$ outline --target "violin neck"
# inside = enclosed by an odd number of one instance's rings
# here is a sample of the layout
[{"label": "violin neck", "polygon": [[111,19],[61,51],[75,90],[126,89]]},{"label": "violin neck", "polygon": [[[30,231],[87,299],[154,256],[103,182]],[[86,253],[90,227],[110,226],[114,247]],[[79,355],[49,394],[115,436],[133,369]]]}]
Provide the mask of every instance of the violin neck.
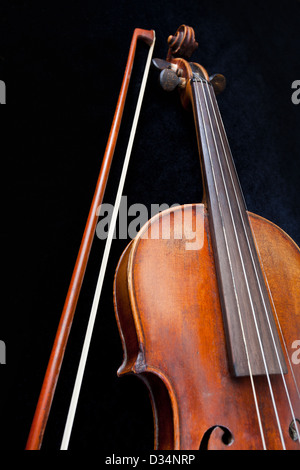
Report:
[{"label": "violin neck", "polygon": [[205,79],[198,77],[191,81],[193,107],[205,190],[205,203],[209,212],[210,228],[224,322],[229,360],[232,374],[237,376],[278,374],[286,370],[286,365],[275,325],[273,313],[258,256],[242,192],[213,88]]}]

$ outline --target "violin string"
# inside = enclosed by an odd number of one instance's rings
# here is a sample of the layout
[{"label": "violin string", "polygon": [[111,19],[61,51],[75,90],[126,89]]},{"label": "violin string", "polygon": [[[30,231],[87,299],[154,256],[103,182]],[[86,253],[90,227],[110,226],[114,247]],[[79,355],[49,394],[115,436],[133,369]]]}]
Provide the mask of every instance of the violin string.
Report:
[{"label": "violin string", "polygon": [[[292,417],[296,431],[297,429],[297,422],[286,382],[283,372],[282,367],[269,318],[261,285],[255,264],[251,247],[245,225],[243,216],[243,212],[241,209],[234,182],[226,150],[224,144],[218,121],[215,111],[215,107],[218,111],[219,119],[223,127],[223,132],[226,138],[227,138],[226,134],[218,108],[212,87],[207,84],[208,93],[218,129],[219,135],[231,180],[240,214],[248,247],[255,273],[261,296],[264,306],[269,327],[278,363],[280,368],[280,372]],[[293,379],[299,396],[299,392],[297,384],[291,364],[283,334],[272,295],[266,275],[264,276],[267,282],[267,286],[270,296],[272,302],[273,308],[284,344]],[[260,261],[261,259],[255,237],[252,231],[253,237]],[[298,440],[300,443],[300,435],[297,431]],[[227,144],[230,152],[230,147],[227,140]],[[234,164],[233,158],[231,159],[233,163]],[[211,99],[213,95],[214,100]],[[245,201],[244,203],[246,207]],[[263,265],[262,267],[264,271]]]},{"label": "violin string", "polygon": [[[257,416],[261,437],[264,450],[266,450],[266,446],[263,428],[262,425],[260,412],[258,404],[257,397],[252,371],[248,349],[243,322],[241,314],[240,308],[235,282],[229,250],[227,237],[224,222],[222,225],[227,254],[229,262],[234,291],[238,310],[239,318],[245,350],[249,372],[249,375],[251,383],[254,400]],[[193,87],[195,88],[196,92],[200,106],[200,110],[202,118],[203,125],[211,166],[213,179],[218,201],[220,213],[220,216],[223,223],[223,218],[221,209],[220,204],[218,191],[215,176],[208,140],[206,129],[204,122],[204,116],[201,101],[200,94],[197,86]]]},{"label": "violin string", "polygon": [[[234,160],[232,156],[231,151],[226,132],[224,126],[216,99],[216,98],[213,92],[208,94],[210,94],[210,98],[213,97],[214,104],[213,109],[219,132],[223,149],[225,156],[231,179],[232,183],[235,193],[236,193],[235,187],[231,171],[223,141],[222,134],[219,127],[218,119],[220,123],[223,131],[224,139],[226,141],[229,152],[231,157],[231,161],[235,169]],[[259,253],[259,249],[255,239],[255,235],[252,231],[253,238],[255,242],[256,249],[258,253],[262,268],[265,275],[266,286],[268,289],[273,308],[277,321],[280,332],[285,349],[287,357],[294,380],[296,390],[300,399],[300,394],[298,385],[290,359],[286,343],[280,323],[269,284],[261,257]],[[236,196],[240,213],[241,215],[241,210],[239,202],[237,195]],[[240,191],[244,202],[245,207],[246,209],[246,205],[242,191]],[[217,108],[218,120],[215,113],[215,109]],[[237,181],[240,188],[241,189],[239,180],[237,177]]]},{"label": "violin string", "polygon": [[[268,291],[270,296],[273,308],[277,321],[279,330],[282,338],[286,353],[293,380],[298,397],[300,399],[298,386],[294,372],[293,367],[292,367],[286,344],[281,327],[276,309],[270,288],[266,275],[262,261],[261,261],[262,269],[265,275],[266,282]],[[295,430],[297,433],[297,439],[300,444],[300,428],[297,420],[295,414],[291,400],[286,382],[282,370],[281,371],[281,375],[283,382],[286,394],[288,401],[292,416],[292,420],[294,424]],[[260,256],[258,247],[256,241],[255,242],[256,247],[260,260],[261,260]],[[253,234],[254,239],[255,241],[255,237]]]},{"label": "violin string", "polygon": [[261,261],[262,269],[265,275],[266,284],[270,297],[275,315],[277,320],[278,326],[285,350],[291,372],[293,379],[295,387],[299,399],[300,401],[300,393],[299,388],[296,377],[294,371],[293,366],[292,366],[286,343],[281,326],[276,309],[271,291],[268,280],[266,276],[265,270],[259,253],[259,249],[257,246],[257,250]]},{"label": "violin string", "polygon": [[[285,449],[285,444],[283,434],[279,417],[277,409],[274,395],[269,373],[261,336],[259,330],[256,316],[251,293],[249,286],[243,257],[235,224],[231,205],[230,200],[227,189],[223,170],[217,145],[212,123],[207,101],[206,97],[205,88],[206,88],[202,80],[201,82],[205,103],[206,108],[210,123],[211,130],[218,160],[223,182],[233,228],[236,240],[241,263],[244,276],[252,313],[253,318],[262,358],[265,370],[274,411],[281,441],[283,449]],[[266,310],[265,303],[263,308]],[[209,87],[210,85],[206,85]],[[276,345],[275,348],[276,351]]]},{"label": "violin string", "polygon": [[[217,109],[218,117],[222,127],[224,137],[231,157],[231,162],[235,168],[234,162],[224,126],[217,103],[213,90],[211,94],[209,91],[210,98],[213,97],[214,99],[215,106],[213,106],[213,109],[219,132],[223,149],[225,156],[231,179],[232,183],[235,193],[241,217],[243,223],[242,213],[239,201],[236,192],[235,185],[233,179],[232,174],[228,160],[226,151],[224,145],[222,134],[219,127],[218,120],[215,113],[215,109]],[[290,362],[290,358],[288,352],[285,339],[283,334],[278,316],[269,284],[267,278],[262,260],[260,255],[258,246],[255,239],[255,235],[252,231],[253,238],[255,242],[256,249],[258,253],[262,268],[265,275],[266,286],[268,289],[273,308],[277,321],[283,343],[285,347],[286,353],[292,374],[294,378],[295,388],[296,386],[298,396],[300,397],[299,389],[297,383],[294,373],[293,368]],[[241,193],[244,201],[242,190]],[[238,185],[240,181],[237,179]],[[244,200],[245,207],[246,209],[246,204]]]},{"label": "violin string", "polygon": [[136,130],[149,71],[155,42],[155,36],[149,49],[136,107],[130,134],[118,188],[113,211],[104,250],[93,301],[81,355],[68,413],[61,445],[61,450],[67,450],[71,434],[81,387],[93,330],[100,298],[110,250],[114,232],[127,171]]},{"label": "violin string", "polygon": [[232,211],[230,200],[227,189],[223,169],[221,163],[220,156],[213,127],[210,113],[206,97],[205,89],[211,85],[205,86],[203,82],[201,82],[205,104],[209,120],[217,156],[221,173],[228,205],[233,228],[237,244],[239,254],[247,289],[249,299],[257,336],[262,357],[267,379],[272,402],[282,445],[283,449],[285,449],[285,445],[281,426],[276,405],[273,391],[271,383],[267,364],[263,346],[262,341],[259,330],[251,293],[249,286],[243,257],[236,228]]}]

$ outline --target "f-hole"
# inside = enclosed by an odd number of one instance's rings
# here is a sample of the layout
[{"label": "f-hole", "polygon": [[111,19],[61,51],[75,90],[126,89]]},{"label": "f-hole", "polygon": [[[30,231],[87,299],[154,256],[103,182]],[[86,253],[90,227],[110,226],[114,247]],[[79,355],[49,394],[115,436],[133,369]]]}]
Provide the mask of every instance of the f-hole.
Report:
[{"label": "f-hole", "polygon": [[221,441],[223,445],[230,446],[234,441],[233,435],[232,434],[230,430],[224,426],[218,425],[216,425],[211,427],[204,433],[199,448],[199,450],[208,450],[209,442],[211,437],[215,430],[219,428],[223,431],[223,433],[221,437]]}]

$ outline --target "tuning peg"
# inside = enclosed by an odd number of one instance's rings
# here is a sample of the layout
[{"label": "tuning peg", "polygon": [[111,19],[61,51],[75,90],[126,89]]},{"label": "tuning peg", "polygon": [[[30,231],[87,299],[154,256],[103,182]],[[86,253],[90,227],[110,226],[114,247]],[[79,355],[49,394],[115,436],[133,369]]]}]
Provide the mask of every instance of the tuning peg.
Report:
[{"label": "tuning peg", "polygon": [[152,63],[157,69],[162,70],[166,68],[170,68],[171,64],[171,63],[165,60],[158,58],[153,58],[152,61]]},{"label": "tuning peg", "polygon": [[218,94],[222,92],[225,89],[226,85],[226,78],[221,74],[215,74],[209,77],[209,78],[212,85],[216,94]]},{"label": "tuning peg", "polygon": [[178,77],[175,71],[170,69],[165,68],[160,74],[160,83],[162,87],[165,91],[172,91],[178,86],[181,88],[185,86],[186,81],[184,78]]},{"label": "tuning peg", "polygon": [[169,62],[165,60],[157,58],[153,58],[155,59],[152,59],[152,62],[155,67],[160,70],[166,69],[170,69],[176,72],[177,72],[178,67],[177,64]]}]

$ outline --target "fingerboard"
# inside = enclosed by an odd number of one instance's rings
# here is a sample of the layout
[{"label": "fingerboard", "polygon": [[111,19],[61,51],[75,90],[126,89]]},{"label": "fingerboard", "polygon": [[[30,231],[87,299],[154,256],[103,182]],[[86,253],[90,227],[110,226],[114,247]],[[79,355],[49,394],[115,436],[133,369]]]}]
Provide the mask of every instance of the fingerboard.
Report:
[{"label": "fingerboard", "polygon": [[226,337],[230,371],[235,376],[264,375],[286,373],[287,369],[276,326],[269,296],[263,275],[241,188],[217,103],[213,87],[203,78],[197,76],[191,81],[194,114],[199,148],[202,161],[202,168],[214,255]]}]

